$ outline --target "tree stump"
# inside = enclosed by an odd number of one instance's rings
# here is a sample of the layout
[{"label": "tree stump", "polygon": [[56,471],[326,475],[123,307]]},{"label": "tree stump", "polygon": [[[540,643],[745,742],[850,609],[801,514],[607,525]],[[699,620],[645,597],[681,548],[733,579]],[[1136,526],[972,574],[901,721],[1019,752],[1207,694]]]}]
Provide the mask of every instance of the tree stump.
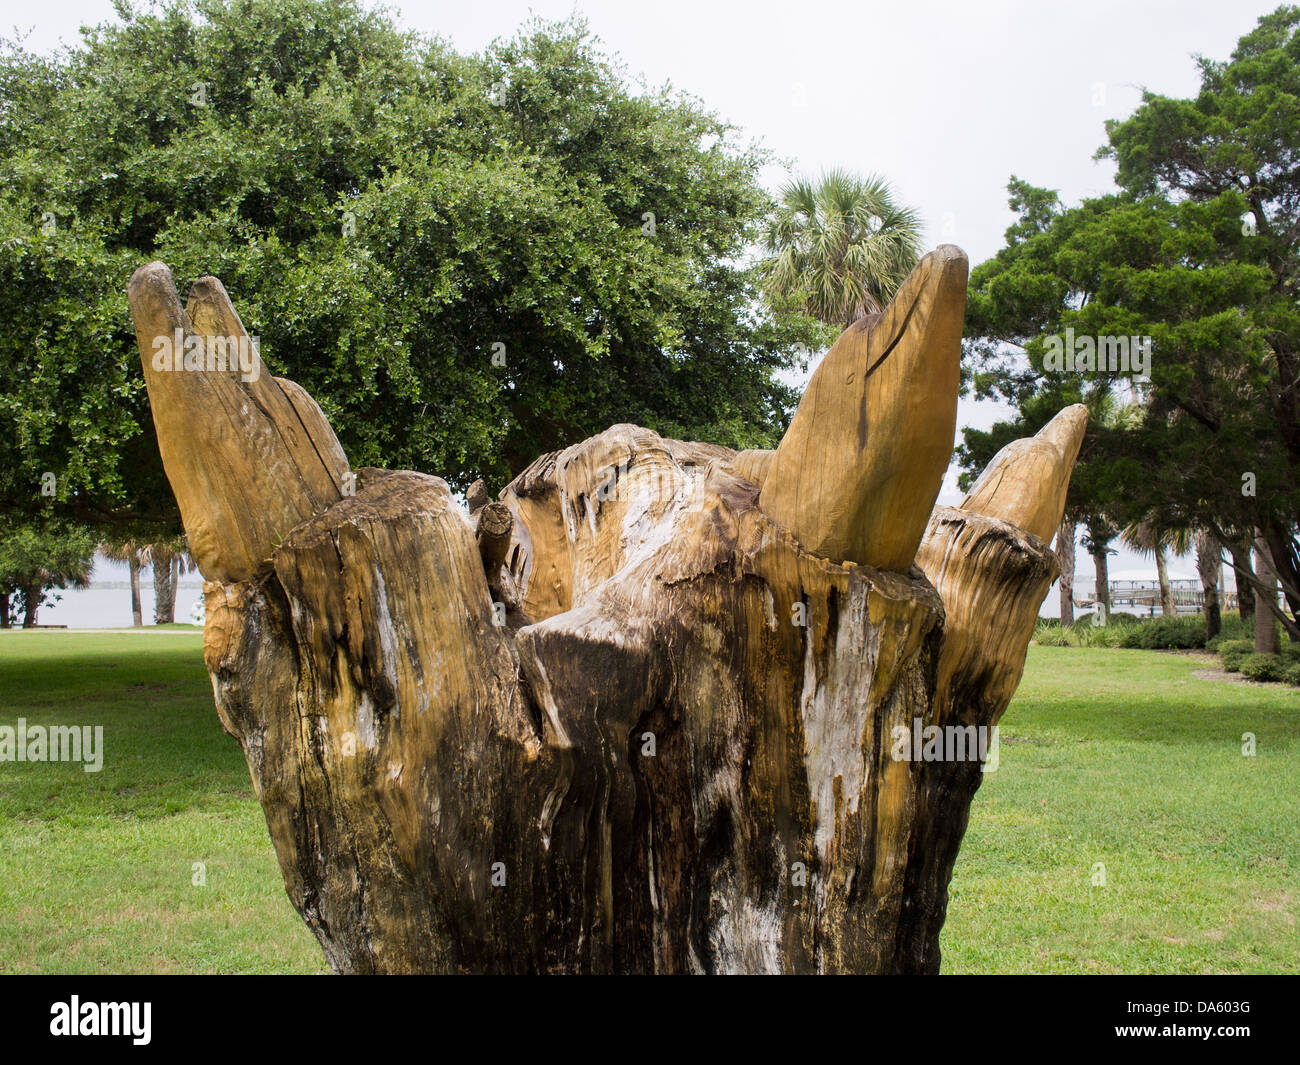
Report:
[{"label": "tree stump", "polygon": [[[888,309],[847,329],[819,367],[779,449],[756,453],[676,441],[628,424],[537,460],[493,501],[476,485],[472,518],[437,476],[350,469],[321,409],[293,382],[214,368],[210,358],[161,369],[156,337],[178,337],[200,354],[246,334],[219,280],[200,278],[183,309],[166,266],[152,262],[133,276],[129,296],[163,458],[206,589],[205,656],[222,725],[243,747],[290,898],[337,972],[937,972],[948,884],[986,752],[978,732],[995,726],[1019,680],[1037,611],[1057,571],[1050,545],[1086,419],[1079,407],[1001,453],[961,508],[933,507],[953,444],[966,256],[948,245],[925,257]],[[926,760],[910,741],[949,727],[973,739],[964,757]]]}]

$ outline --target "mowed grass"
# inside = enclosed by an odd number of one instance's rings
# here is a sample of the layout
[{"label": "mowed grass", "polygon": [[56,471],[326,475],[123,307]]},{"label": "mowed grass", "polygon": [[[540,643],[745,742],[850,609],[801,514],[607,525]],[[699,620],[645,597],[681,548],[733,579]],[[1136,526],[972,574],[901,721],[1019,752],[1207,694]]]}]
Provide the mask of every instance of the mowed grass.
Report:
[{"label": "mowed grass", "polygon": [[[999,769],[985,777],[956,869],[942,942],[945,972],[1297,972],[1300,962],[1300,692],[1280,687],[1202,680],[1192,675],[1214,660],[1156,652],[1032,647],[1022,687],[1003,721]],[[0,764],[0,972],[321,972],[326,970],[314,940],[290,907],[241,753],[217,723],[197,633],[14,633],[0,633],[0,724],[104,724],[106,755],[103,772],[87,775],[78,764]],[[1241,736],[1255,734],[1258,754],[1242,757]],[[206,887],[192,884],[195,861],[206,866]],[[1105,886],[1092,884],[1098,862],[1105,866]]]},{"label": "mowed grass", "polygon": [[[1300,972],[1300,691],[1280,686],[1198,679],[1195,672],[1218,665],[1215,658],[1162,652],[1034,646],[1030,650],[1025,677],[1001,724],[1000,765],[986,777],[973,805],[970,826],[955,868],[948,918],[941,939],[945,972],[1253,973]],[[1255,735],[1256,756],[1242,756],[1242,736]]]},{"label": "mowed grass", "polygon": [[[20,716],[31,725],[103,725],[105,760],[99,773],[86,773],[80,764],[0,762],[0,973],[326,972],[317,942],[291,908],[240,748],[220,727],[203,663],[200,631],[181,625],[163,633],[0,633],[0,725],[15,727]],[[207,883],[195,885],[199,862]]]}]

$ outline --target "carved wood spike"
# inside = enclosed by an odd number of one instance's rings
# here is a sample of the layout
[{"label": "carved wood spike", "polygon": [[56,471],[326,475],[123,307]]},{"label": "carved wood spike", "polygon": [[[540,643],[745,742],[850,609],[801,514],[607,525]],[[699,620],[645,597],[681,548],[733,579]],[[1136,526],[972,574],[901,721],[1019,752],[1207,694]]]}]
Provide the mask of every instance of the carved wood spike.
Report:
[{"label": "carved wood spike", "polygon": [[[1049,547],[1086,419],[1073,407],[1031,441],[1004,450],[961,508],[933,507],[952,446],[966,257],[947,246],[925,258],[884,313],[847,329],[818,369],[779,448],[766,453],[675,441],[627,424],[538,459],[493,501],[471,489],[472,520],[439,477],[365,469],[353,496],[340,492],[348,466],[317,406],[288,381],[154,366],[154,337],[179,328],[185,336],[243,331],[218,281],[201,279],[183,312],[165,266],[150,263],[133,276],[129,296],[161,449],[206,586],[205,657],[222,723],[243,747],[292,901],[338,972],[936,972],[949,880],[981,769],[978,758],[930,762],[899,755],[899,737],[926,726],[995,726],[1018,682],[1035,616],[1056,569]],[[492,604],[504,591],[516,597],[503,627]]]}]

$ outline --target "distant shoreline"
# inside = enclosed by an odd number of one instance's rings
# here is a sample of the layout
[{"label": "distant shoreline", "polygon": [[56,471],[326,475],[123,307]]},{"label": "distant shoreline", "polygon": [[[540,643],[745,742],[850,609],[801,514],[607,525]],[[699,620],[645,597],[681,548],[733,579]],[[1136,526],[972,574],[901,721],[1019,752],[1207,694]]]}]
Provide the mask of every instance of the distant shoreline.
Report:
[{"label": "distant shoreline", "polygon": [[[129,581],[91,581],[85,590],[122,590],[129,591],[131,586]],[[183,580],[178,583],[178,587],[198,590],[202,590],[203,581]],[[152,580],[142,579],[140,586],[143,592],[146,588],[151,591],[153,590]]]}]

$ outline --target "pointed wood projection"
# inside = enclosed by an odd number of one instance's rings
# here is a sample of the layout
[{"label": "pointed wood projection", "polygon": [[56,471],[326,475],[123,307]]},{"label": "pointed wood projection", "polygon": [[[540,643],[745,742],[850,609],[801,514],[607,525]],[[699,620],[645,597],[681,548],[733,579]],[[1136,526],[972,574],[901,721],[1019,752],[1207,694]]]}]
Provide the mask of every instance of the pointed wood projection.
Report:
[{"label": "pointed wood projection", "polygon": [[1034,438],[1004,449],[960,508],[933,506],[952,448],[967,262],[960,249],[944,246],[924,258],[884,313],[850,326],[815,372],[787,434],[775,452],[735,452],[622,425],[536,461],[494,500],[476,484],[467,513],[440,478],[412,472],[352,471],[318,406],[290,381],[221,370],[198,356],[168,370],[157,337],[180,337],[187,350],[209,352],[245,332],[220,282],[201,278],[183,309],[166,266],[138,269],[129,291],[162,456],[206,585],[205,655],[222,724],[242,744],[291,899],[337,972],[936,972],[951,872],[980,776],[987,738],[1018,684],[1034,619],[1057,569],[1047,541],[1059,522],[1086,415],[1071,407]]}]

